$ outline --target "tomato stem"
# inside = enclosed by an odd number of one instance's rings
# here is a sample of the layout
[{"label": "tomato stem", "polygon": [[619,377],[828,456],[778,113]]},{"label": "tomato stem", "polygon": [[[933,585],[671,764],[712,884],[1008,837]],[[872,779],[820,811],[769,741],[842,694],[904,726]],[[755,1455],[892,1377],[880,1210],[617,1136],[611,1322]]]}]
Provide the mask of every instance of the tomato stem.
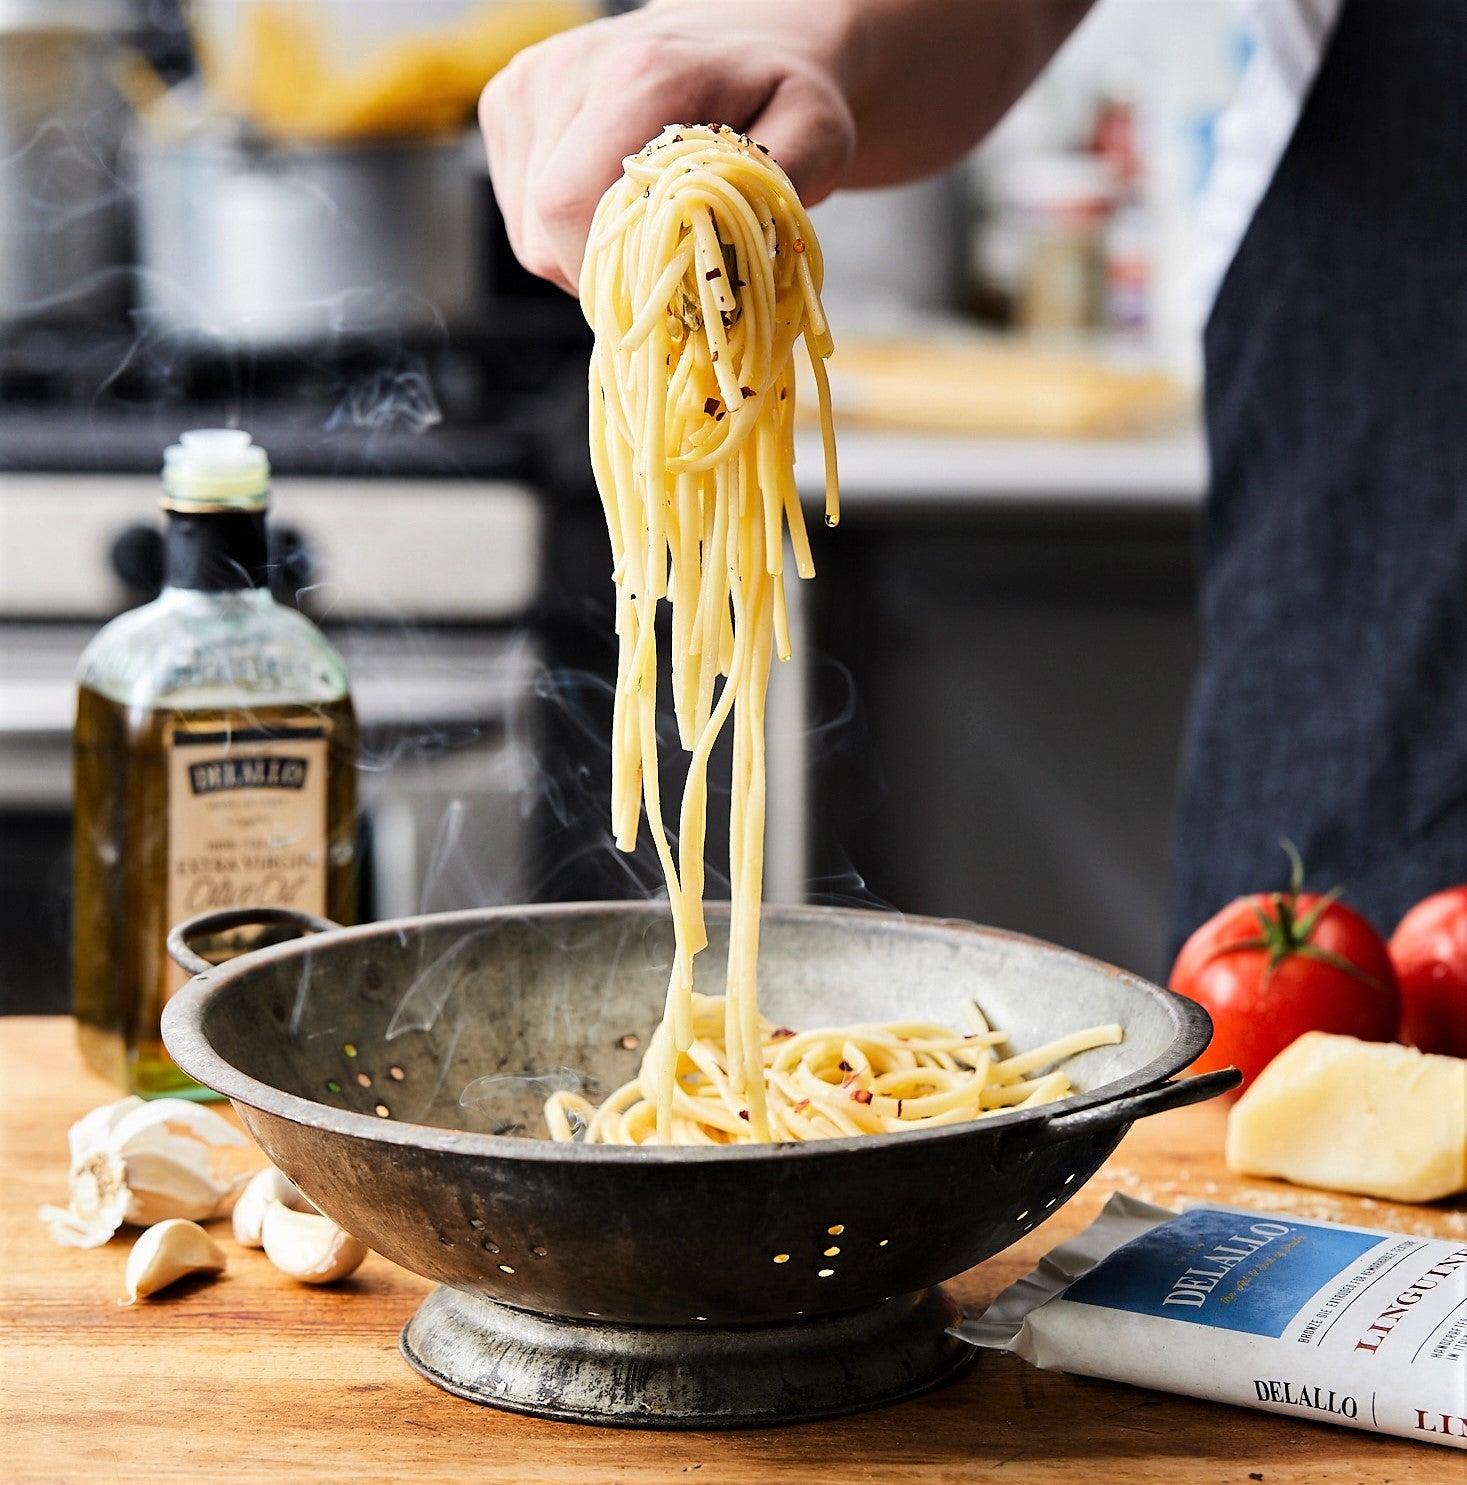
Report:
[{"label": "tomato stem", "polygon": [[1259,926],[1259,937],[1234,940],[1215,948],[1203,963],[1210,963],[1226,955],[1242,951],[1263,951],[1268,955],[1263,982],[1267,986],[1280,965],[1294,955],[1328,965],[1374,988],[1385,989],[1379,980],[1341,956],[1313,944],[1312,938],[1323,917],[1340,898],[1344,887],[1338,885],[1323,893],[1301,918],[1298,901],[1305,880],[1302,857],[1292,842],[1286,838],[1279,841],[1291,863],[1288,889],[1267,894],[1272,914],[1257,904],[1253,904],[1253,915]]}]

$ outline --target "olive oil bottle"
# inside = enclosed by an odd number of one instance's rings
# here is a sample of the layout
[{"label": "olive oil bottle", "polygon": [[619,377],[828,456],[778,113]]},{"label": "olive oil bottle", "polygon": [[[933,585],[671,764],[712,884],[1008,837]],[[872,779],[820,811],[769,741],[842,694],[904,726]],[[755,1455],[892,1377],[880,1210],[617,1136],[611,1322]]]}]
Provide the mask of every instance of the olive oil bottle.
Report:
[{"label": "olive oil bottle", "polygon": [[[171,925],[203,912],[228,907],[289,906],[350,923],[355,909],[355,771],[357,732],[345,667],[319,630],[299,612],[275,602],[267,584],[268,461],[245,432],[199,429],[165,452],[162,505],[167,517],[164,587],[155,601],[116,618],[96,635],[80,660],[74,747],[74,860],[73,1001],[81,1049],[89,1064],[128,1090],[147,1096],[211,1097],[171,1063],[160,1039],[162,1004],[187,977],[165,954],[165,936]],[[265,929],[245,929],[193,944],[213,963],[266,941]]]}]

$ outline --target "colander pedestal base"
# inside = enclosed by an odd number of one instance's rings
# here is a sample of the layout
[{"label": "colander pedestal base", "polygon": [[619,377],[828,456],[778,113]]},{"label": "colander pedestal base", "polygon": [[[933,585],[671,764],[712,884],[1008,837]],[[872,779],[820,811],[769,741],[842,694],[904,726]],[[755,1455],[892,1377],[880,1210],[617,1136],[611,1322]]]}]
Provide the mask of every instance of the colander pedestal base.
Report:
[{"label": "colander pedestal base", "polygon": [[848,1413],[891,1403],[931,1388],[965,1369],[977,1352],[947,1332],[963,1318],[956,1304],[940,1287],[898,1297],[860,1311],[781,1323],[735,1327],[643,1327],[557,1317],[510,1307],[447,1288],[438,1288],[400,1332],[399,1348],[411,1366],[435,1384],[470,1401],[549,1418],[606,1425],[694,1429],[762,1426]]}]

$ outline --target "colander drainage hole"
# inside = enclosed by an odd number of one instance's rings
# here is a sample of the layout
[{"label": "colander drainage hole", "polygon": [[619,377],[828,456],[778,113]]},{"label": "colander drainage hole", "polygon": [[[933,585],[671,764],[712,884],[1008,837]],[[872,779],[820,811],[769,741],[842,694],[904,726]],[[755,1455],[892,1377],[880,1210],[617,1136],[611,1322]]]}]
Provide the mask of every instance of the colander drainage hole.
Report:
[{"label": "colander drainage hole", "polygon": [[378,1103],[375,1107],[375,1113],[380,1117],[385,1119],[390,1117],[390,1110],[386,1104]]},{"label": "colander drainage hole", "polygon": [[455,1246],[454,1240],[441,1230],[438,1234],[439,1241],[443,1246],[451,1248]]},{"label": "colander drainage hole", "polygon": [[1028,1217],[1030,1212],[1026,1209],[1017,1214],[1014,1220],[1017,1221],[1022,1221]]},{"label": "colander drainage hole", "polygon": [[499,1245],[491,1240],[485,1239],[482,1245],[485,1250],[492,1254],[498,1254],[501,1250]]},{"label": "colander drainage hole", "polygon": [[888,1245],[890,1240],[886,1238],[884,1238],[878,1241],[878,1247],[884,1247]]},{"label": "colander drainage hole", "polygon": [[351,1043],[345,1043],[342,1050],[345,1056],[349,1058],[355,1058],[357,1055],[357,1047]]},{"label": "colander drainage hole", "polygon": [[839,1247],[834,1245],[824,1250],[824,1256],[829,1257],[838,1256],[841,1251]]},{"label": "colander drainage hole", "polygon": [[784,1264],[790,1262],[790,1255],[787,1253],[780,1253],[773,1256],[772,1261],[776,1264]]},{"label": "colander drainage hole", "polygon": [[838,1223],[831,1226],[827,1229],[828,1234],[832,1236],[839,1236],[844,1233],[845,1228],[844,1224]]},{"label": "colander drainage hole", "polygon": [[470,1226],[477,1231],[484,1231],[486,1226],[485,1222],[480,1219],[475,1218],[470,1220]]},{"label": "colander drainage hole", "polygon": [[359,1085],[364,1088],[368,1088],[372,1086],[372,1080],[370,1076],[364,1072],[356,1074],[356,1080]]},{"label": "colander drainage hole", "polygon": [[532,1247],[532,1254],[538,1258],[542,1258],[547,1255],[548,1249],[543,1246],[537,1245]]},{"label": "colander drainage hole", "polygon": [[824,1278],[833,1276],[836,1271],[832,1268],[823,1268],[818,1271],[818,1277]]},{"label": "colander drainage hole", "polygon": [[336,1094],[340,1094],[341,1090],[341,1084],[336,1080],[332,1079],[327,1081],[326,1086],[329,1093]]},{"label": "colander drainage hole", "polygon": [[501,1263],[497,1266],[501,1272],[511,1275],[515,1273],[515,1269],[510,1265]]},{"label": "colander drainage hole", "polygon": [[395,1081],[403,1081],[405,1077],[405,1071],[399,1066],[394,1065],[388,1068],[388,1076]]},{"label": "colander drainage hole", "polygon": [[1069,1185],[1074,1179],[1074,1172],[1066,1175],[1064,1179],[1064,1184]]}]

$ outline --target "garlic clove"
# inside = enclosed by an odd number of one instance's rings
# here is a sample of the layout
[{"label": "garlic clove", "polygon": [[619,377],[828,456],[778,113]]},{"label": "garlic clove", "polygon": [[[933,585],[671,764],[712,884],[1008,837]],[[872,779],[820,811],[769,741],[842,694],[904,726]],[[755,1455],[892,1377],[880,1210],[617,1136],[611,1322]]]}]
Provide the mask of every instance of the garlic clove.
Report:
[{"label": "garlic clove", "polygon": [[187,1100],[161,1099],[149,1102],[133,1096],[93,1110],[67,1131],[71,1155],[69,1207],[43,1207],[39,1216],[50,1224],[53,1241],[86,1249],[106,1242],[125,1221],[145,1225],[170,1218],[201,1219],[217,1214],[246,1178],[225,1169],[225,1152],[248,1146],[248,1141],[222,1116]]},{"label": "garlic clove", "polygon": [[267,1256],[283,1272],[303,1283],[327,1284],[344,1278],[356,1270],[367,1254],[366,1246],[339,1228],[328,1218],[316,1212],[297,1212],[275,1201],[266,1205],[261,1228],[262,1245]]},{"label": "garlic clove", "polygon": [[125,1273],[127,1296],[119,1303],[131,1305],[190,1274],[224,1272],[227,1257],[217,1243],[197,1224],[183,1219],[169,1219],[149,1227],[135,1242],[128,1256]]},{"label": "garlic clove", "polygon": [[235,1240],[247,1248],[260,1248],[262,1244],[261,1228],[266,1210],[271,1203],[283,1205],[297,1211],[315,1211],[285,1174],[272,1166],[257,1172],[244,1188],[233,1209],[232,1223]]}]

